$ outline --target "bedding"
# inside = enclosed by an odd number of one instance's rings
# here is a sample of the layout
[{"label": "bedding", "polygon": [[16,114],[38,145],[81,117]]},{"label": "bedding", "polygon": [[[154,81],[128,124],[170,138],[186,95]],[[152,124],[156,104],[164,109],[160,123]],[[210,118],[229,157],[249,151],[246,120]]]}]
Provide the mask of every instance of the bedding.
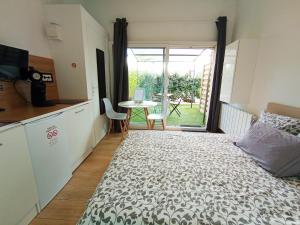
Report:
[{"label": "bedding", "polygon": [[160,225],[164,224],[177,225],[234,225],[243,224],[260,225],[264,224],[273,225],[300,225],[300,178],[295,177],[283,179],[276,178],[257,165],[248,155],[232,144],[236,139],[223,134],[217,134],[163,131],[130,131],[128,137],[119,148],[116,153],[95,192],[89,201],[86,209],[77,225],[124,224],[132,224],[141,225],[145,224]]},{"label": "bedding", "polygon": [[242,139],[236,142],[236,146],[240,147],[244,151],[248,154],[262,167],[277,177],[284,177],[291,176],[300,175],[300,139],[293,135],[283,131],[277,129],[265,124],[258,121],[250,127],[250,128]]},{"label": "bedding", "polygon": [[300,119],[294,118],[287,116],[276,114],[268,112],[262,112],[260,116],[259,121],[269,125],[280,130],[282,130],[297,136],[299,133],[300,135]]}]

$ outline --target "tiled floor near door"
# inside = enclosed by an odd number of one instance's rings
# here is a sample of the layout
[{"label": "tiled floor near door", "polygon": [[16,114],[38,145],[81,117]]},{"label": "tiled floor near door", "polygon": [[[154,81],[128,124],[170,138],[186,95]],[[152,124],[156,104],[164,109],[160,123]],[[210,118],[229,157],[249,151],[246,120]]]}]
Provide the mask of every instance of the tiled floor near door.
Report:
[{"label": "tiled floor near door", "polygon": [[58,194],[42,211],[32,222],[31,225],[75,225],[84,211],[87,202],[94,192],[96,187],[110,162],[114,153],[121,141],[120,135],[112,134],[105,137],[97,146],[92,153],[77,169],[74,173],[72,178]]}]

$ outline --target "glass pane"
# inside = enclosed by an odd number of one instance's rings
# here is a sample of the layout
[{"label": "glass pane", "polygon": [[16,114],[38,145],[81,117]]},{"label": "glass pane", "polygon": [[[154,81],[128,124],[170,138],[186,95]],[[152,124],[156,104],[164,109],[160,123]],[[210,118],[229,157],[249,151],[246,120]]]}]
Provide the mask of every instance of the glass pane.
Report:
[{"label": "glass pane", "polygon": [[169,57],[169,61],[172,62],[193,62],[199,57],[197,56],[193,56],[187,55],[189,56],[178,55],[174,56],[170,55]]},{"label": "glass pane", "polygon": [[[164,48],[128,48],[128,58],[129,80],[129,96],[132,100],[136,88],[143,88],[145,92],[145,100],[150,100],[158,102],[158,106],[150,109],[150,113],[155,112],[161,112],[162,104],[162,98],[164,79]],[[145,116],[142,111],[138,110],[133,110],[133,115],[131,122],[145,123]]]},{"label": "glass pane", "polygon": [[204,50],[205,49],[170,49],[169,54],[170,55],[193,55],[197,56],[201,54]]},{"label": "glass pane", "polygon": [[204,113],[200,111],[200,106],[201,84],[205,65],[211,64],[212,54],[212,49],[170,49],[169,52],[168,73],[169,79],[168,92],[171,97],[170,108],[170,114],[166,121],[169,126],[191,126],[196,127],[203,126]]},{"label": "glass pane", "polygon": [[136,60],[139,62],[162,62],[163,60],[163,56],[151,55],[135,55]]},{"label": "glass pane", "polygon": [[164,49],[160,48],[131,48],[131,52],[132,51],[134,55],[150,55],[148,54],[153,55],[153,54],[156,55],[163,55],[164,53]]}]

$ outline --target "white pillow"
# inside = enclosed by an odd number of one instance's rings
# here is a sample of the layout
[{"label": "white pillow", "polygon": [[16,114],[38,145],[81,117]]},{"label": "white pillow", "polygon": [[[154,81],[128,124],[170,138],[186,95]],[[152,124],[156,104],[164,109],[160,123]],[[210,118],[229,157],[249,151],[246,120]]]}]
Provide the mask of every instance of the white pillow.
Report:
[{"label": "white pillow", "polygon": [[296,135],[300,134],[300,119],[290,117],[276,114],[271,113],[267,112],[262,112],[259,119],[260,122],[267,124],[274,128],[285,131],[294,135]]}]

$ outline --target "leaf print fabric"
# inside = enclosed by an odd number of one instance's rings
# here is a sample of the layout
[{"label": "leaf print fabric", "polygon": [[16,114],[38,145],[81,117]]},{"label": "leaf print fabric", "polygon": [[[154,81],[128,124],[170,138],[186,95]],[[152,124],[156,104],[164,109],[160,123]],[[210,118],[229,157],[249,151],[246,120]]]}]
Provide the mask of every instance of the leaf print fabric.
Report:
[{"label": "leaf print fabric", "polygon": [[88,203],[87,208],[77,225],[98,225],[102,224],[117,225],[125,224],[146,225],[189,225],[233,225],[237,224],[266,225],[300,225],[300,178],[277,179],[261,168],[246,154],[232,144],[233,138],[223,134],[196,133],[167,131],[130,131],[128,137],[118,149],[94,194]]}]

